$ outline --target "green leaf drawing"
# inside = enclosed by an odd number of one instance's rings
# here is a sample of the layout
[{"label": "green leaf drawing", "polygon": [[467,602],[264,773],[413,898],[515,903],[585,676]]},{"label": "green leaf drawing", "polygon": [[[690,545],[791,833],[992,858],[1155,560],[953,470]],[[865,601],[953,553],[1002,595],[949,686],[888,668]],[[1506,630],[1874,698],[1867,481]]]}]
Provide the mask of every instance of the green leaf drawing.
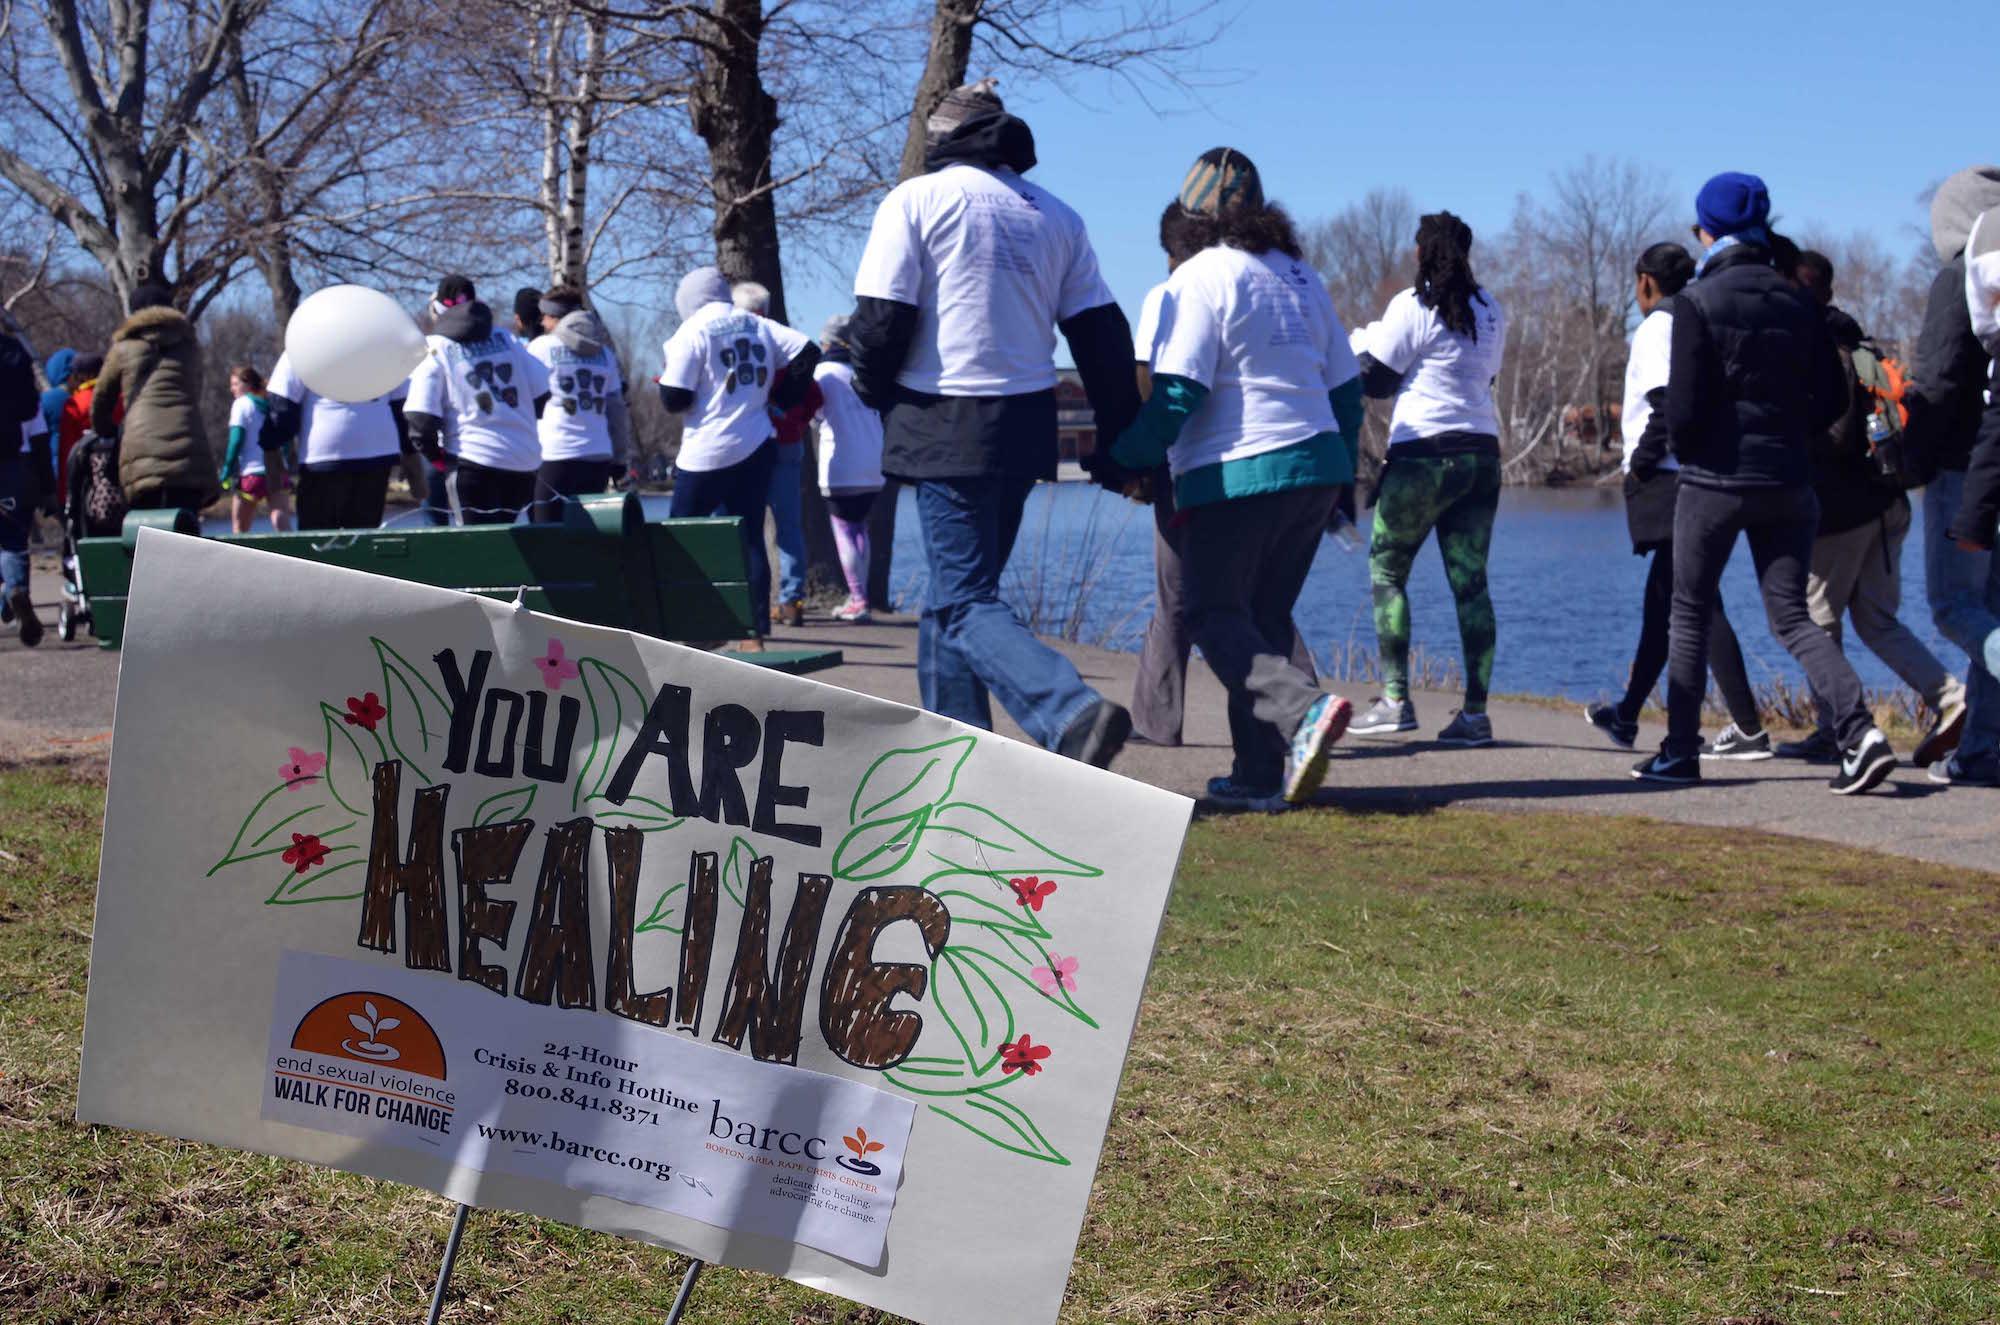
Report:
[{"label": "green leaf drawing", "polygon": [[316,782],[294,789],[282,783],[265,793],[248,814],[222,857],[207,872],[207,878],[232,865],[277,854],[291,845],[290,832],[311,833],[325,839],[354,826],[355,820],[338,806],[329,804]]},{"label": "green leaf drawing", "polygon": [[[900,1064],[881,1073],[886,1081],[907,1092],[931,1097],[952,1098],[1001,1090],[1026,1079],[1023,1073],[990,1073],[983,1079],[973,1073],[970,1066],[960,1055],[913,1055]],[[926,1036],[927,1042],[936,1038]]]},{"label": "green leaf drawing", "polygon": [[[327,764],[322,774],[325,786],[338,804],[352,814],[361,814],[370,801],[367,787],[373,763],[355,734],[360,729],[346,723],[342,712],[323,702],[320,707],[322,713]],[[379,755],[387,757],[377,736],[375,742]]]},{"label": "green leaf drawing", "polygon": [[680,934],[684,929],[684,923],[679,920],[680,895],[686,891],[686,883],[676,883],[667,889],[657,898],[647,916],[634,927],[634,934],[658,931]]},{"label": "green leaf drawing", "polygon": [[426,785],[434,781],[429,771],[442,756],[449,729],[449,704],[420,668],[379,638],[370,638],[382,670],[382,698],[387,710],[387,743],[415,777]]},{"label": "green leaf drawing", "polygon": [[[1026,987],[1033,1000],[1061,1010],[1093,1029],[1099,1024],[1079,1007],[1073,991],[1058,985],[1053,994],[1044,993],[1031,972],[1038,966],[1054,969],[1054,958],[1042,940],[1003,930],[976,931],[980,940],[952,945],[964,959],[977,962],[1007,990],[1014,993],[1013,986],[999,978],[1008,977]],[[954,938],[963,936],[955,916],[953,931]]]},{"label": "green leaf drawing", "polygon": [[[366,873],[349,873],[366,862],[359,856],[336,864],[329,864],[298,875],[288,866],[276,889],[266,900],[266,905],[293,905],[319,902],[352,900],[361,897],[365,889]],[[329,853],[359,850],[356,845],[333,847]]]},{"label": "green leaf drawing", "polygon": [[623,806],[614,805],[601,794],[585,798],[583,807],[601,827],[634,827],[648,833],[673,829],[685,822],[685,816],[676,816],[665,804],[647,797],[635,795],[628,797]]},{"label": "green leaf drawing", "polygon": [[982,966],[961,949],[947,945],[932,963],[928,999],[949,1029],[959,1051],[972,1076],[983,1077],[996,1070],[1003,1046],[1014,1038],[1014,1017],[1005,995]]},{"label": "green leaf drawing", "polygon": [[950,798],[958,775],[977,740],[968,734],[917,748],[891,750],[876,760],[863,776],[850,803],[850,825],[903,817],[921,808],[938,805]]},{"label": "green leaf drawing", "polygon": [[477,806],[473,815],[473,825],[478,826],[496,822],[504,822],[527,817],[535,799],[537,787],[530,783],[488,797]]},{"label": "green leaf drawing", "polygon": [[920,807],[902,816],[863,823],[849,830],[834,851],[833,872],[837,878],[852,881],[866,881],[885,877],[898,871],[912,857],[931,814],[929,807]]},{"label": "green leaf drawing", "polygon": [[734,838],[721,866],[720,879],[722,891],[741,908],[746,906],[748,875],[751,864],[758,856],[757,848],[740,836]]},{"label": "green leaf drawing", "polygon": [[1033,874],[1088,878],[1101,876],[1102,871],[1055,851],[991,811],[965,802],[943,804],[931,812],[920,844],[932,870],[922,881],[923,886],[952,873],[978,873],[1000,878]]},{"label": "green leaf drawing", "polygon": [[636,734],[649,702],[639,686],[623,672],[595,658],[585,657],[577,663],[592,724],[592,740],[572,792],[572,810],[579,810],[602,791],[621,758],[621,744]]},{"label": "green leaf drawing", "polygon": [[1054,1148],[1024,1109],[1012,1099],[982,1092],[948,1103],[931,1103],[932,1110],[1012,1153],[1061,1166],[1069,1166],[1070,1160]]},{"label": "green leaf drawing", "polygon": [[989,928],[1027,937],[1046,939],[1051,937],[1039,914],[1030,908],[1019,905],[1002,876],[981,874],[967,877],[970,884],[992,890],[990,895],[959,889],[932,889],[950,910],[955,933],[960,925]]}]

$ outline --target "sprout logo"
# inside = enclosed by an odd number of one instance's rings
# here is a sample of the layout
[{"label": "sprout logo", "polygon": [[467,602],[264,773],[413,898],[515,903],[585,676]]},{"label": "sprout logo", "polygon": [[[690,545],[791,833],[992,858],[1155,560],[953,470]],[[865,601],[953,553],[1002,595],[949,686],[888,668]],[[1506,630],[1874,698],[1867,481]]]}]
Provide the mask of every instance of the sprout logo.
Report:
[{"label": "sprout logo", "polygon": [[356,991],[327,998],[304,1016],[290,1043],[294,1049],[382,1065],[443,1080],[446,1076],[442,1044],[425,1019],[408,1004],[381,993]]},{"label": "sprout logo", "polygon": [[883,1150],[884,1144],[869,1139],[865,1128],[857,1127],[854,1134],[845,1136],[842,1141],[855,1157],[851,1159],[845,1155],[836,1157],[836,1163],[852,1172],[867,1176],[878,1176],[882,1170],[865,1157],[871,1153]]}]

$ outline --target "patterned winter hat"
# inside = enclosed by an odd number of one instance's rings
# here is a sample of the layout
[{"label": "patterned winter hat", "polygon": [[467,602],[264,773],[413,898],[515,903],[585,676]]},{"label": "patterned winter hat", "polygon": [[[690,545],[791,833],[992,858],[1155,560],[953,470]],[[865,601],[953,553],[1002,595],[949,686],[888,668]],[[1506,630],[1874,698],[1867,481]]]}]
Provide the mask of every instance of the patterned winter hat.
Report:
[{"label": "patterned winter hat", "polygon": [[995,91],[998,80],[990,76],[974,83],[962,86],[946,94],[926,120],[926,145],[934,146],[963,124],[978,117],[1004,112],[1004,104]]},{"label": "patterned winter hat", "polygon": [[1217,147],[1204,152],[1189,170],[1179,191],[1178,200],[1183,209],[1195,215],[1215,217],[1225,208],[1261,209],[1266,203],[1259,171],[1246,155],[1233,148]]}]

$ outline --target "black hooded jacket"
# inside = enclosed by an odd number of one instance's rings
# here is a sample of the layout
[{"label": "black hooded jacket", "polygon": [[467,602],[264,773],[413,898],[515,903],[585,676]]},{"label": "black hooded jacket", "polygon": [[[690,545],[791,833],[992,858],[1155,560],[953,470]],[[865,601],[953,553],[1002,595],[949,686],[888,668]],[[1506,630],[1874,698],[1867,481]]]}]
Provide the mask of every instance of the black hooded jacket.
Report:
[{"label": "black hooded jacket", "polygon": [[1966,295],[1966,263],[1961,253],[1940,270],[1930,287],[1911,370],[1909,415],[1904,444],[1913,454],[1931,459],[1939,469],[1958,471],[1966,469],[1979,427],[1990,359],[1973,331]]},{"label": "black hooded jacket", "polygon": [[1820,308],[1776,271],[1769,248],[1745,241],[1712,256],[1699,277],[1676,296],[1673,313],[1670,377],[1666,403],[1670,438],[1686,484],[1726,490],[1803,487],[1809,483],[1811,446],[1841,413],[1845,397],[1840,361]]},{"label": "black hooded jacket", "polygon": [[1841,413],[1827,429],[1817,434],[1810,448],[1812,483],[1822,511],[1818,532],[1822,535],[1843,533],[1876,521],[1904,497],[1880,479],[1875,461],[1870,457],[1867,432],[1870,405],[1853,369],[1853,353],[1867,339],[1856,319],[1837,307],[1829,306],[1824,311],[1825,322],[1842,364]]}]

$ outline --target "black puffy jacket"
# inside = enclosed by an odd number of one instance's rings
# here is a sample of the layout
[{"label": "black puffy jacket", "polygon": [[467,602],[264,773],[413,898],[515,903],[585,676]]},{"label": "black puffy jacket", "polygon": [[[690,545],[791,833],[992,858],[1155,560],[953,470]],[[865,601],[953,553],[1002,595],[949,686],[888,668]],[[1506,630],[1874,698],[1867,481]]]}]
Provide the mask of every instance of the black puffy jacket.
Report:
[{"label": "black puffy jacket", "polygon": [[1846,401],[1841,363],[1819,307],[1773,268],[1769,249],[1747,242],[1724,249],[1709,260],[1700,277],[1675,297],[1666,410],[1672,449],[1681,464],[1682,481],[1703,487],[1733,489],[1805,486],[1810,478],[1809,447],[1839,416]]}]

